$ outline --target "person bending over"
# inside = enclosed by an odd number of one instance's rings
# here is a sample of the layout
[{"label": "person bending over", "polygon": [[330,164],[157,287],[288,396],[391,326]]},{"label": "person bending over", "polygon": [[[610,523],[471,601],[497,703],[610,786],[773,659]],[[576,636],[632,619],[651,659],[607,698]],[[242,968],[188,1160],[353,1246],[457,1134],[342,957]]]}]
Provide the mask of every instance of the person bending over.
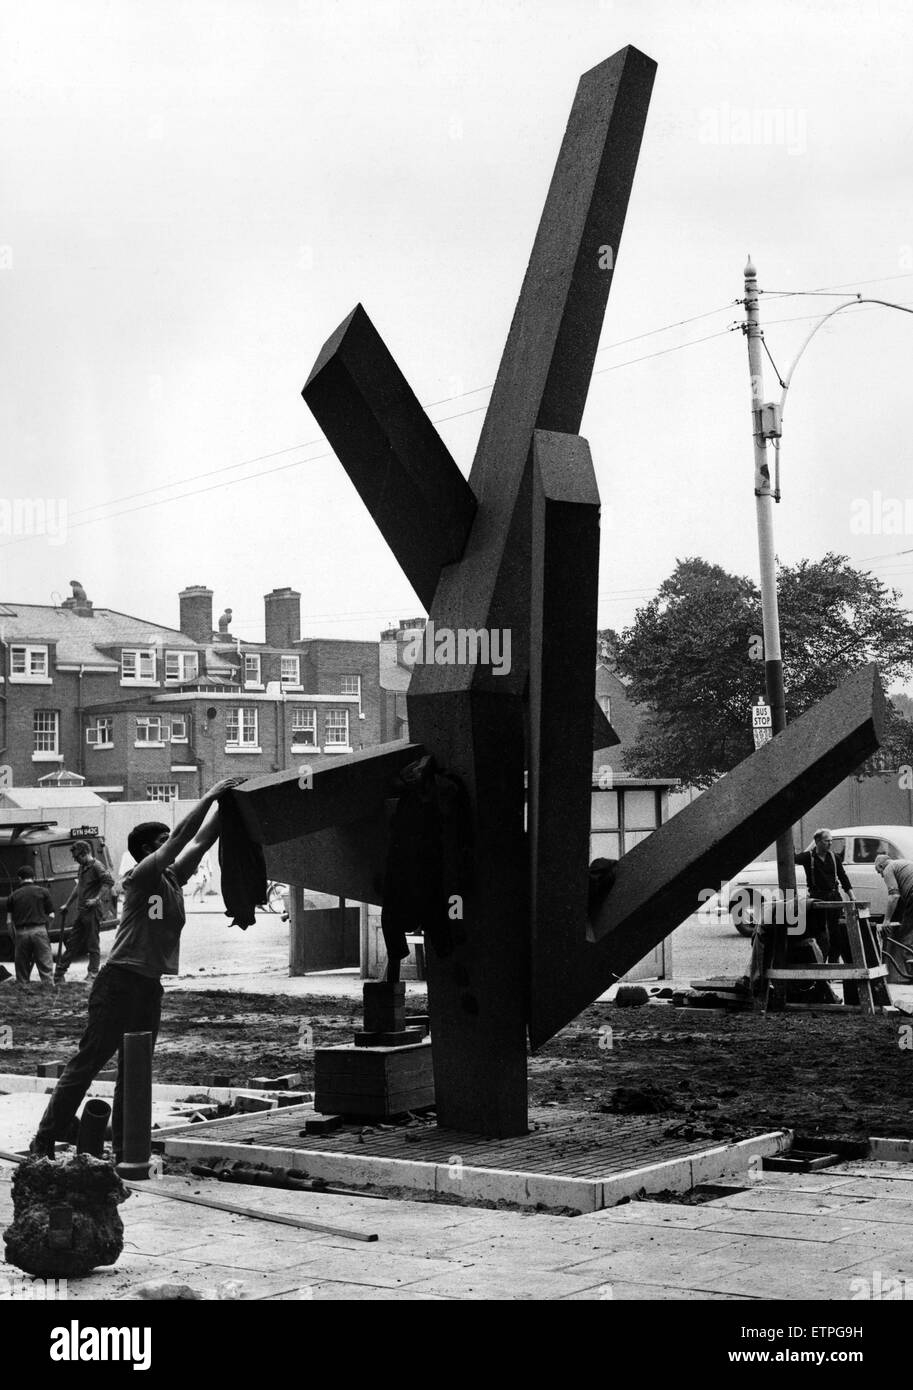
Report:
[{"label": "person bending over", "polygon": [[[139,823],[128,836],[128,848],[137,866],[125,876],[123,914],[109,955],[89,995],[87,1024],[77,1050],[59,1079],[30,1146],[32,1156],[53,1158],[55,1140],[64,1140],[72,1133],[76,1112],[95,1077],[120,1047],[125,1033],[151,1032],[154,1046],[159,1027],[162,995],[161,976],[178,974],[180,937],[185,921],[182,885],[192,877],[201,859],[219,836],[218,796],[246,779],[237,775],[220,780],[173,830],[158,822]],[[112,1117],[112,1134],[115,1163],[122,1158],[123,1086],[123,1056],[119,1054]]]}]

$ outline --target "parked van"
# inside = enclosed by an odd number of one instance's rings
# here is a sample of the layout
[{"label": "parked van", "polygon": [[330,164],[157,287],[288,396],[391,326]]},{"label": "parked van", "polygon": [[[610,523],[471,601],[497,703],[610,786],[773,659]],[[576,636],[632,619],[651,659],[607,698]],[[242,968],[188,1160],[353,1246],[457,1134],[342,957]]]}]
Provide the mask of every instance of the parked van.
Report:
[{"label": "parked van", "polygon": [[[0,825],[0,897],[6,897],[19,887],[18,870],[25,865],[33,867],[36,883],[48,889],[56,916],[49,928],[50,939],[56,942],[60,933],[61,912],[77,881],[78,867],[71,853],[71,846],[81,839],[91,846],[93,855],[114,878],[110,855],[97,826],[89,825],[60,830],[55,821],[23,820]],[[111,930],[117,925],[116,904],[111,888],[105,887],[100,895],[102,911],[101,930]],[[0,959],[12,959],[13,941],[4,914],[0,914]],[[76,919],[72,910],[69,916],[70,925]]]}]

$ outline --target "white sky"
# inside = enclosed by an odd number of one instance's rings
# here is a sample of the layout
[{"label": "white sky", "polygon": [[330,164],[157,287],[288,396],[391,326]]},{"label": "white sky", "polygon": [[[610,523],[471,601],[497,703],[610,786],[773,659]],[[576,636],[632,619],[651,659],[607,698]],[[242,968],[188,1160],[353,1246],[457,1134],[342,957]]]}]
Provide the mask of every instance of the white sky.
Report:
[{"label": "white sky", "polygon": [[[0,599],[48,603],[78,577],[95,603],[177,626],[179,588],[201,582],[215,589],[214,614],[232,605],[237,635],[262,638],[263,593],[288,583],[302,590],[303,633],[375,638],[381,626],[422,609],[298,394],[322,342],[361,299],[420,398],[437,421],[460,466],[468,472],[488,393],[461,394],[492,383],[579,74],[629,42],[659,61],[659,71],[602,339],[607,346],[728,305],[696,322],[600,352],[583,428],[593,451],[603,504],[600,623],[622,627],[685,554],[757,576],[747,353],[740,333],[622,366],[741,321],[742,268],[750,250],[766,290],[807,290],[879,279],[864,292],[913,304],[913,187],[911,181],[913,10],[905,0],[863,4],[562,0],[191,0],[6,0],[0,9],[0,425],[6,498],[66,498],[69,523],[64,545],[38,537],[0,539]],[[871,559],[913,548],[913,501],[905,534],[854,534],[859,499],[913,497],[907,418],[913,322],[907,314],[862,308],[844,313],[818,335],[796,373],[784,430],[784,503],[775,510],[779,554],[788,562],[834,549],[870,566],[913,602],[913,557]],[[812,324],[773,322],[821,312],[838,299],[762,299],[769,349],[783,372]],[[781,122],[781,139],[737,144],[744,118],[768,111]]]}]

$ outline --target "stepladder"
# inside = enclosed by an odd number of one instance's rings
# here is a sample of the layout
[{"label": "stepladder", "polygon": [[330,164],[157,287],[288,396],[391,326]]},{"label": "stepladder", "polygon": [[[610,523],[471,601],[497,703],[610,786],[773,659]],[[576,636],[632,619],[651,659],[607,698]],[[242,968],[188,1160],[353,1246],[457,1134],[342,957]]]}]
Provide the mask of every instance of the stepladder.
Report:
[{"label": "stepladder", "polygon": [[[850,1010],[873,1015],[891,1003],[886,984],[887,968],[883,961],[880,940],[872,922],[868,903],[851,900],[831,901],[810,899],[804,904],[806,915],[811,911],[827,917],[831,939],[830,960],[820,962],[770,967],[765,974],[769,996],[771,987],[779,989],[787,982],[840,984],[843,988],[843,1002],[829,1003],[787,1002],[787,1009]],[[836,960],[838,942],[844,959]]]}]

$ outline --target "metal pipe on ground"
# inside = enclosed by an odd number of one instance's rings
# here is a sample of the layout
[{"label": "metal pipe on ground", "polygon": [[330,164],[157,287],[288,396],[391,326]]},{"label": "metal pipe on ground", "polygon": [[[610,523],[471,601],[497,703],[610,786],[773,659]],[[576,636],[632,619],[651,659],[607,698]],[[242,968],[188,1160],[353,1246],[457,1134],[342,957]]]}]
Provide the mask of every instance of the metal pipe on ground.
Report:
[{"label": "metal pipe on ground", "polygon": [[[126,1187],[132,1191],[158,1196],[202,1206],[251,1219],[272,1222],[367,1243],[377,1242],[379,1238],[376,1233],[363,1233],[283,1215],[278,1213],[270,1213],[231,1204],[188,1193],[178,1193],[158,1185],[151,1187],[124,1179]],[[18,1164],[25,1162],[28,1156],[0,1149],[0,1160]]]},{"label": "metal pipe on ground", "polygon": [[150,1031],[124,1034],[122,1045],[123,1087],[123,1150],[121,1160],[117,1165],[118,1175],[124,1180],[146,1180],[149,1176],[151,1153],[152,1098],[152,1065],[153,1039]]},{"label": "metal pipe on ground", "polygon": [[220,1168],[201,1162],[190,1166],[191,1174],[224,1182],[263,1186],[288,1190],[310,1191],[319,1194],[347,1196],[381,1200],[389,1200],[386,1194],[360,1191],[355,1189],[331,1186],[318,1179],[309,1179],[284,1168],[270,1169],[237,1163],[230,1168]]},{"label": "metal pipe on ground", "polygon": [[111,1106],[105,1101],[99,1098],[92,1098],[85,1102],[80,1118],[76,1147],[77,1153],[87,1153],[98,1158],[104,1158],[104,1143],[109,1120],[111,1116]]}]

